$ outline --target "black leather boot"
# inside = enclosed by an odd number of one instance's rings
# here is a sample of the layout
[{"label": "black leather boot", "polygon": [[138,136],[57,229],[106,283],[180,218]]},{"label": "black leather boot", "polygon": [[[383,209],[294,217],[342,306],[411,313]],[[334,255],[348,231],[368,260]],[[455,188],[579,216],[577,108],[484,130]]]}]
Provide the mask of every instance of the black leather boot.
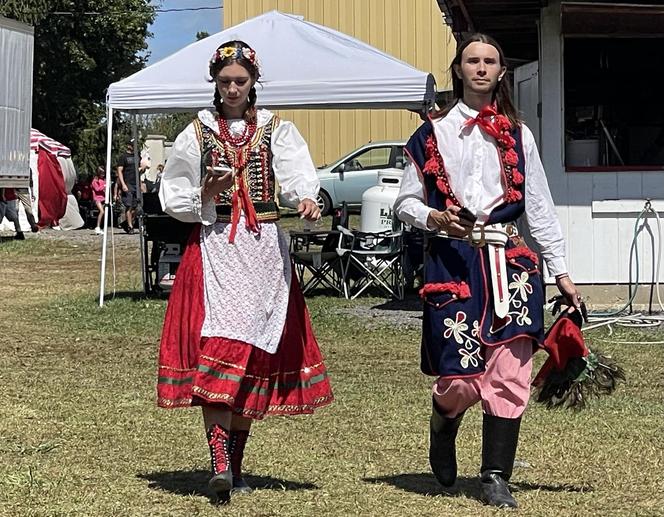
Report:
[{"label": "black leather boot", "polygon": [[212,477],[209,482],[209,486],[218,496],[226,496],[231,489],[233,482],[230,464],[229,443],[229,434],[220,424],[212,424],[207,431],[207,437],[211,458]]},{"label": "black leather boot", "polygon": [[485,504],[502,508],[517,508],[517,502],[509,491],[508,482],[511,476],[513,467],[520,429],[521,418],[512,419],[493,416],[484,414],[483,420],[482,464],[480,477],[481,493],[481,499]]},{"label": "black leather boot", "polygon": [[232,430],[230,433],[230,447],[229,445],[231,467],[233,479],[233,485],[232,492],[234,493],[247,494],[252,492],[253,490],[242,477],[242,463],[246,444],[249,435],[249,431],[238,431]]},{"label": "black leather boot", "polygon": [[433,472],[440,484],[446,487],[450,487],[455,483],[457,475],[456,450],[455,443],[458,430],[464,413],[452,418],[443,417],[434,400],[432,407],[432,413],[430,421],[430,437],[429,460]]}]

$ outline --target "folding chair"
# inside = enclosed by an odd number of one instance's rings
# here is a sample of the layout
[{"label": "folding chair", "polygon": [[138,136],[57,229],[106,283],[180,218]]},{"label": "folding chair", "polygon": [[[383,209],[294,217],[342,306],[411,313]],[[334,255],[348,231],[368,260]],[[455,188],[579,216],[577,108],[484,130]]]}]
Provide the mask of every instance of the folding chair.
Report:
[{"label": "folding chair", "polygon": [[305,295],[313,291],[316,287],[321,286],[331,288],[339,295],[343,294],[341,258],[337,252],[337,244],[339,231],[337,227],[345,227],[348,223],[348,211],[345,203],[339,208],[335,209],[333,214],[332,229],[325,231],[290,231],[290,251],[295,270],[296,276],[302,291]]},{"label": "folding chair", "polygon": [[387,296],[401,301],[404,297],[403,252],[403,239],[401,229],[376,233],[353,231],[339,227],[340,232],[337,252],[341,258],[342,268],[342,285],[345,298],[354,299],[369,288],[374,287]]}]

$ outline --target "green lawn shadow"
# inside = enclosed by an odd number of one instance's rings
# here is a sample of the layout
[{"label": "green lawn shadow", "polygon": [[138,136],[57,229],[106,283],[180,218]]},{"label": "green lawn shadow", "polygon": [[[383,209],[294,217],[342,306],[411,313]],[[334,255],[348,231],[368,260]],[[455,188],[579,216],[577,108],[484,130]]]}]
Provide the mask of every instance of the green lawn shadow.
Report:
[{"label": "green lawn shadow", "polygon": [[[363,481],[374,484],[387,484],[404,491],[426,496],[464,496],[479,500],[480,492],[478,477],[459,476],[454,486],[448,488],[442,487],[432,473],[406,473],[372,478],[364,478]],[[579,486],[564,484],[545,484],[521,482],[510,482],[514,492],[537,490],[552,492],[593,492],[592,486]]]}]

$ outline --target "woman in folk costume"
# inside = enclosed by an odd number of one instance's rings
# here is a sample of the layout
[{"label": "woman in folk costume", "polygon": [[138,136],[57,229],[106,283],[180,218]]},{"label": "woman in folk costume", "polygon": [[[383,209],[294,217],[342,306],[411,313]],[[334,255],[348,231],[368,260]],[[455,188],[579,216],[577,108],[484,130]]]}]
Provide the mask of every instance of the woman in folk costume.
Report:
[{"label": "woman in folk costume", "polygon": [[333,401],[330,385],[299,286],[292,276],[287,240],[276,224],[280,214],[274,201],[275,179],[304,219],[316,220],[321,216],[315,201],[320,184],[306,144],[294,125],[265,110],[256,108],[256,83],[261,75],[255,53],[245,42],[231,41],[220,46],[210,61],[209,72],[215,84],[214,111],[202,111],[177,138],[161,179],[160,199],[166,213],[182,221],[201,223],[193,232],[178,269],[165,318],[159,358],[158,405],[167,408],[201,405],[211,456],[213,476],[209,486],[221,496],[230,491],[251,491],[242,478],[241,463],[252,420],[271,415],[306,414]]},{"label": "woman in folk costume", "polygon": [[430,462],[434,473],[443,486],[453,486],[457,474],[455,438],[465,410],[481,400],[484,415],[481,476],[481,497],[486,504],[502,507],[516,507],[507,484],[512,471],[522,414],[529,399],[533,346],[543,341],[543,292],[537,256],[518,235],[514,222],[523,214],[561,293],[575,306],[579,306],[579,295],[566,270],[564,240],[532,133],[519,119],[510,99],[504,56],[496,41],[478,33],[460,45],[450,68],[456,101],[452,106],[435,114],[413,134],[406,148],[413,162],[405,171],[395,210],[401,220],[429,232],[425,246],[425,283],[420,293],[424,301],[421,368],[425,374],[438,376],[433,387],[433,409],[430,424]]}]

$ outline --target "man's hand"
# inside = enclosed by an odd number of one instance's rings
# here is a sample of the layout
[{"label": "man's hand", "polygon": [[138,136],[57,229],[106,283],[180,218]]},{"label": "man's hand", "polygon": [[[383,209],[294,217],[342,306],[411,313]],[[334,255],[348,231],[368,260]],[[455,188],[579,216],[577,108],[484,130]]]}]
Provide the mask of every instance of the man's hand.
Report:
[{"label": "man's hand", "polygon": [[310,221],[315,221],[319,220],[321,216],[320,209],[314,201],[310,199],[304,199],[298,204],[297,210],[300,215],[300,217]]},{"label": "man's hand", "polygon": [[128,192],[129,190],[128,186],[125,184],[123,184],[122,187],[122,191],[124,192]]},{"label": "man's hand", "polygon": [[444,231],[450,235],[457,237],[465,237],[471,232],[474,225],[468,221],[457,216],[462,207],[452,205],[444,211],[432,210],[427,219],[427,226],[431,229],[440,231]]},{"label": "man's hand", "polygon": [[560,292],[565,298],[568,304],[577,308],[580,308],[582,298],[580,294],[575,285],[567,274],[556,277],[556,285]]},{"label": "man's hand", "polygon": [[233,173],[229,171],[223,174],[213,174],[213,169],[208,166],[207,169],[208,173],[205,178],[203,183],[202,196],[206,200],[212,198],[231,187],[233,183]]}]

